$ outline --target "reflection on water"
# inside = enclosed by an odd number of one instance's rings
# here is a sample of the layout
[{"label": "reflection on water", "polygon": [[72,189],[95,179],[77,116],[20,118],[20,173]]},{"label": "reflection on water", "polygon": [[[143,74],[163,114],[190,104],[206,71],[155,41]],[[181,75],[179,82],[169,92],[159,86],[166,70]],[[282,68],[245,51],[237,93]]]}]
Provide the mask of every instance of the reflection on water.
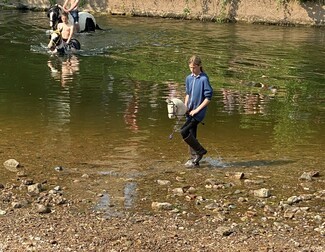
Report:
[{"label": "reflection on water", "polygon": [[[187,59],[194,53],[200,54],[204,61],[204,67],[215,90],[213,99],[209,106],[205,124],[199,131],[199,138],[208,150],[203,168],[230,168],[246,164],[250,166],[256,164],[255,160],[269,160],[301,160],[303,166],[309,167],[308,159],[313,160],[313,164],[322,164],[324,144],[324,29],[276,27],[208,23],[180,20],[99,16],[98,22],[109,29],[89,34],[76,35],[82,46],[80,54],[61,57],[48,54],[41,45],[48,41],[45,31],[48,25],[47,14],[0,11],[0,47],[5,48],[0,55],[0,160],[18,159],[37,174],[48,174],[48,167],[57,166],[80,168],[80,164],[85,164],[84,173],[91,171],[98,176],[112,175],[109,181],[113,186],[105,187],[106,193],[98,207],[114,205],[117,198],[122,199],[118,204],[126,208],[133,206],[137,189],[141,187],[136,178],[131,183],[127,180],[132,172],[160,174],[153,164],[165,161],[173,164],[165,169],[182,169],[181,165],[187,156],[186,148],[178,133],[171,142],[168,138],[175,122],[167,118],[166,97],[184,98],[184,80],[188,72]],[[110,170],[113,174],[99,174],[101,170]],[[255,83],[266,83],[268,86],[256,86]],[[200,40],[195,35],[203,30]],[[121,177],[125,180],[120,184]]]},{"label": "reflection on water", "polygon": [[271,94],[254,92],[244,92],[232,89],[221,88],[221,91],[223,96],[224,110],[229,113],[233,113],[237,111],[237,112],[245,114],[258,114],[267,115],[267,109],[271,100],[274,98],[274,94],[272,92]]},{"label": "reflection on water", "polygon": [[[129,209],[134,207],[136,196],[137,183],[135,182],[126,182],[123,189],[123,195],[118,197],[115,193],[113,197],[110,193],[107,192],[102,195],[101,195],[100,199],[96,204],[94,208],[94,210],[103,212],[104,213],[106,218],[121,216],[123,216],[123,212],[125,209]],[[121,205],[121,201],[123,202]]]},{"label": "reflection on water", "polygon": [[126,101],[126,108],[123,115],[125,123],[127,126],[127,128],[136,133],[139,129],[138,120],[139,100],[140,85],[142,85],[138,82],[135,82],[133,88],[131,89],[132,93],[128,92],[123,93],[120,95],[124,98],[121,98]]},{"label": "reflection on water", "polygon": [[60,82],[62,87],[64,87],[67,83],[71,83],[74,77],[74,76],[79,74],[79,60],[77,56],[76,55],[72,55],[60,56],[52,55],[48,61],[47,64],[50,70],[51,76],[56,80]]},{"label": "reflection on water", "polygon": [[135,198],[136,196],[136,192],[137,184],[134,182],[128,182],[125,184],[124,193],[124,199],[125,197],[124,203],[124,207],[127,209],[132,208],[134,205]]}]

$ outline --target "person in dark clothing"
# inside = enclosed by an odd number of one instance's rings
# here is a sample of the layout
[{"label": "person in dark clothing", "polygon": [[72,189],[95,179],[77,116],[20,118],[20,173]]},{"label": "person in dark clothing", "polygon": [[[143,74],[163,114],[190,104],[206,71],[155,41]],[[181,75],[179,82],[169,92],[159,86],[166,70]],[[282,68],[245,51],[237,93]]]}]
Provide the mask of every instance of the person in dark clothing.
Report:
[{"label": "person in dark clothing", "polygon": [[197,139],[197,129],[198,125],[204,118],[206,114],[208,104],[210,103],[213,94],[213,90],[209,82],[209,78],[205,72],[203,72],[202,63],[200,57],[195,55],[190,58],[188,63],[191,73],[187,76],[185,81],[186,87],[185,105],[187,106],[188,110],[186,117],[186,121],[181,130],[181,134],[183,139],[189,146],[191,158],[185,163],[185,167],[190,168],[195,167],[199,167],[199,163],[202,158],[208,151],[202,146]]}]

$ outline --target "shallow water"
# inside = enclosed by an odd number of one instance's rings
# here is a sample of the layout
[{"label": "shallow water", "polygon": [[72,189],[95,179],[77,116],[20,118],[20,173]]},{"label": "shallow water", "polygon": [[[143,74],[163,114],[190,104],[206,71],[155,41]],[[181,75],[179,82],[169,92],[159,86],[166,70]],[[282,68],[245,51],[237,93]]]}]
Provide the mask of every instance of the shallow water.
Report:
[{"label": "shallow water", "polygon": [[[206,173],[221,169],[279,167],[287,164],[288,173],[303,170],[315,169],[324,172],[324,136],[325,30],[318,28],[288,27],[206,23],[181,20],[108,16],[96,16],[97,22],[104,30],[89,34],[79,34],[75,37],[81,42],[82,49],[78,54],[61,57],[49,54],[46,48],[48,37],[46,33],[48,22],[45,13],[0,11],[0,43],[2,50],[0,54],[0,147],[0,160],[17,159],[34,178],[57,179],[81,194],[85,192],[103,192],[103,197],[98,207],[114,205],[127,209],[132,207],[138,195],[135,191],[145,188],[136,178],[154,174],[159,180],[162,170],[183,170],[182,163],[187,159],[187,149],[177,132],[169,141],[176,120],[168,120],[165,99],[172,96],[184,97],[184,79],[188,73],[187,60],[194,53],[200,54],[214,90],[214,96],[203,125],[199,125],[199,139],[209,152],[201,164]],[[15,179],[15,174],[2,168],[0,183]],[[64,169],[60,175],[52,168],[63,165]],[[90,180],[80,179],[82,174],[90,174]],[[256,83],[263,83],[265,88],[255,87]]]}]

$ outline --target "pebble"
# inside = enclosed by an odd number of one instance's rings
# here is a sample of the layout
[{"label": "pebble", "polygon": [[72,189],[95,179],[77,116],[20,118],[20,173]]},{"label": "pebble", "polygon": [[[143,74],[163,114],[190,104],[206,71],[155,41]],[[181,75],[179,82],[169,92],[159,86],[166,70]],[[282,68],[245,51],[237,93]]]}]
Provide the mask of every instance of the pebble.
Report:
[{"label": "pebble", "polygon": [[56,186],[52,189],[56,191],[61,191],[61,187],[60,186]]},{"label": "pebble", "polygon": [[260,188],[262,189],[255,190],[253,191],[254,195],[254,196],[262,198],[267,198],[271,196],[270,191],[271,190],[264,188]]},{"label": "pebble", "polygon": [[36,207],[36,212],[41,214],[50,213],[51,213],[51,209],[49,207],[42,204],[37,204]]},{"label": "pebble", "polygon": [[233,233],[233,232],[232,228],[224,226],[219,226],[217,229],[217,233],[219,233],[219,235],[224,236],[228,236]]},{"label": "pebble", "polygon": [[58,171],[62,171],[63,169],[63,167],[61,166],[56,166],[58,167],[54,167],[54,170]]},{"label": "pebble", "polygon": [[34,194],[38,194],[40,193],[42,189],[42,185],[39,183],[35,183],[37,184],[29,185],[27,188],[28,192]]},{"label": "pebble", "polygon": [[15,209],[19,208],[22,208],[22,204],[19,202],[12,202],[11,204],[12,208],[17,208]]},{"label": "pebble", "polygon": [[152,209],[157,210],[171,210],[173,209],[172,204],[171,204],[167,202],[152,202],[152,206],[151,204]]},{"label": "pebble", "polygon": [[301,198],[296,196],[293,196],[287,199],[287,203],[290,205],[300,202],[302,199]]},{"label": "pebble", "polygon": [[84,174],[80,177],[85,178],[89,178],[89,175],[88,174]]},{"label": "pebble", "polygon": [[253,180],[248,179],[244,180],[245,185],[246,184],[250,184],[259,185],[264,183],[266,181],[262,180]]},{"label": "pebble", "polygon": [[184,193],[183,188],[174,188],[173,190],[172,188],[172,193],[175,195],[182,196]]},{"label": "pebble", "polygon": [[169,185],[172,183],[168,180],[157,180],[157,182],[158,184],[164,186]]}]

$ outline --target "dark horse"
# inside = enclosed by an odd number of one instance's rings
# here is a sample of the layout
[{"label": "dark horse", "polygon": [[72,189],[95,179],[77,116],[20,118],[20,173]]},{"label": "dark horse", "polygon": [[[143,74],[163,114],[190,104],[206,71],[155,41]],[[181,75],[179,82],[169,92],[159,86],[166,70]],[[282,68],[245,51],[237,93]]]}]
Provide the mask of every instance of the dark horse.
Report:
[{"label": "dark horse", "polygon": [[[94,16],[87,12],[80,12],[78,13],[79,17],[79,20],[80,32],[91,32],[96,30],[94,29],[100,29],[100,28],[96,23]],[[48,18],[50,19],[50,26],[53,30],[57,29],[57,23],[62,22],[61,19],[61,9],[57,4],[50,7],[47,13]],[[72,24],[74,23],[73,18],[69,12],[69,20]]]}]

